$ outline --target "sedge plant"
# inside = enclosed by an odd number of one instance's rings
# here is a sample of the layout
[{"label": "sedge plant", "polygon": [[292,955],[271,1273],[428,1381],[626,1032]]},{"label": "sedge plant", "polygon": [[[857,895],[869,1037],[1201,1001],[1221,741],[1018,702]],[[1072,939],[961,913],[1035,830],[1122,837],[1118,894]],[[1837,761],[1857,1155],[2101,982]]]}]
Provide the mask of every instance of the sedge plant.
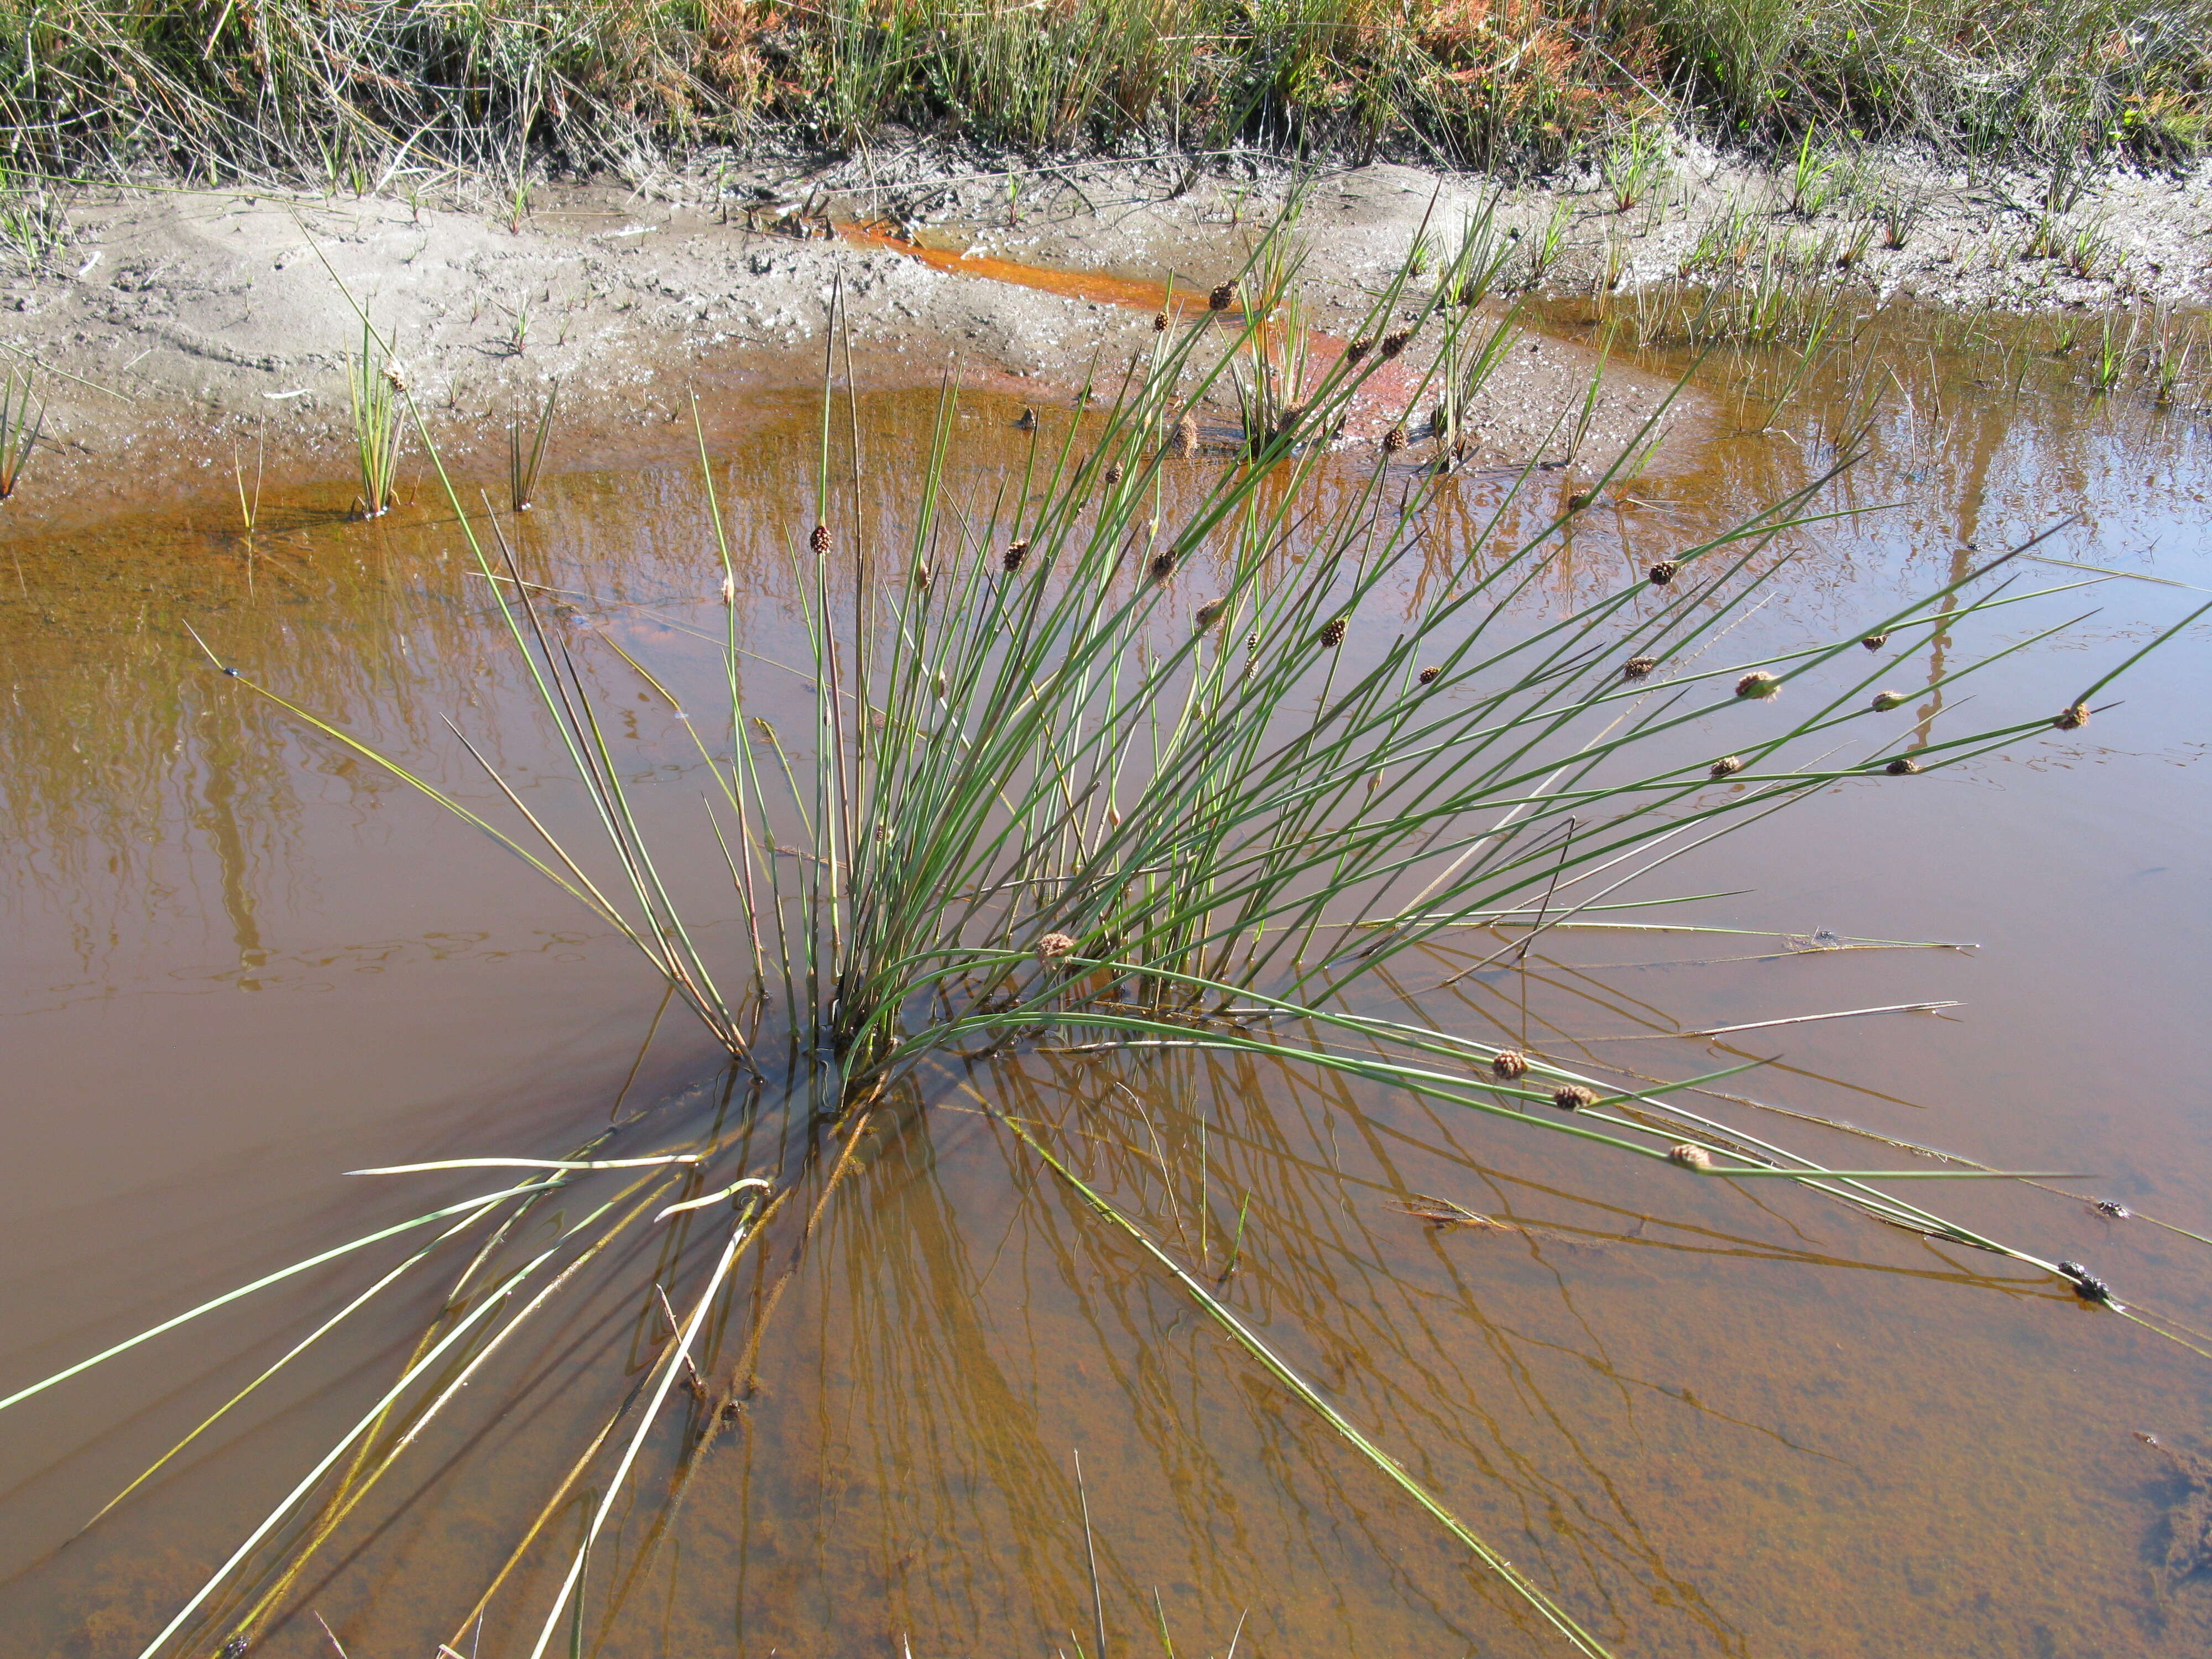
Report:
[{"label": "sedge plant", "polygon": [[[1456,1504],[1290,1361],[1200,1246],[1195,1260],[1088,1182],[1048,1128],[975,1089],[981,1060],[1047,1041],[1096,1050],[1187,1049],[1377,1088],[1676,1180],[1794,1185],[1882,1224],[2059,1277],[2083,1297],[2162,1330],[2088,1273],[1943,1215],[1919,1198],[1929,1182],[2021,1176],[1949,1158],[1838,1169],[1796,1151],[1704,1093],[1718,1077],[1611,1074],[1462,1034],[1420,1000],[1379,1011],[1368,996],[1399,965],[1474,927],[1510,922],[1526,941],[1620,905],[1674,860],[1845,783],[1901,790],[2047,730],[2078,730],[2139,651],[2051,700],[1913,748],[1873,648],[1949,637],[1941,687],[1971,679],[2056,629],[1973,653],[1958,643],[1994,617],[2085,585],[2032,590],[2004,554],[1828,641],[1731,653],[1826,477],[1584,599],[1530,606],[1572,546],[1572,510],[1545,516],[1497,556],[1507,507],[1417,585],[1440,471],[1382,445],[1349,469],[1329,440],[1361,419],[1382,362],[1403,358],[1429,398],[1441,363],[1480,364],[1488,350],[1472,313],[1401,274],[1376,297],[1364,331],[1401,342],[1314,369],[1299,420],[1261,426],[1239,455],[1167,489],[1180,413],[1261,360],[1289,263],[1263,247],[1238,321],[1206,312],[1154,333],[1103,410],[1033,446],[1022,487],[964,501],[951,489],[958,395],[947,387],[893,548],[864,545],[830,463],[840,440],[825,385],[812,508],[788,527],[808,728],[779,731],[748,692],[738,609],[729,607],[713,708],[684,705],[651,665],[603,632],[582,641],[548,627],[497,515],[447,482],[457,522],[580,791],[599,843],[577,842],[483,763],[502,804],[481,810],[292,702],[249,665],[223,671],[494,837],[638,949],[734,1062],[711,1111],[657,1127],[615,1126],[560,1150],[359,1171],[388,1180],[503,1170],[491,1188],[331,1247],[0,1399],[0,1411],[262,1289],[356,1253],[408,1250],[178,1447],[405,1282],[439,1285],[438,1314],[386,1385],[144,1648],[140,1659],[251,1643],[295,1603],[302,1576],[430,1425],[497,1394],[495,1366],[557,1309],[597,1294],[626,1301],[656,1336],[608,1396],[472,1607],[454,1606],[453,1650],[518,1572],[538,1591],[503,1652],[538,1659],[620,1610],[591,1564],[656,1444],[671,1516],[745,1396],[769,1319],[877,1118],[956,1079],[1020,1147],[1231,1339],[1267,1382],[1452,1539],[1530,1628],[1586,1656],[1608,1649],[1567,1602],[1479,1534]],[[688,851],[645,812],[581,655],[682,717],[708,787]],[[720,915],[688,913],[673,897],[678,865],[727,872]],[[743,1258],[759,1252],[750,1317],[726,1317]],[[736,568],[705,468],[726,592]],[[1647,453],[1648,425],[1596,487]]]}]

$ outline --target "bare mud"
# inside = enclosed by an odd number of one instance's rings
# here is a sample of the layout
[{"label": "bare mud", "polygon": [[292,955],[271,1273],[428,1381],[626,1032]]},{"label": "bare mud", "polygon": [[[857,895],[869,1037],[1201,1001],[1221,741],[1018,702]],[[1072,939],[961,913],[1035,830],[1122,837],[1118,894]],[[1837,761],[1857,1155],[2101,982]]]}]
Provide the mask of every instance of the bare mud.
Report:
[{"label": "bare mud", "polygon": [[[67,235],[36,270],[15,263],[0,279],[0,347],[36,367],[48,410],[32,515],[68,519],[180,486],[205,489],[266,447],[276,467],[325,471],[350,445],[346,364],[367,320],[396,344],[410,386],[450,457],[503,458],[514,408],[560,382],[567,437],[606,460],[686,437],[694,393],[725,416],[750,393],[817,380],[832,295],[840,295],[863,378],[879,389],[962,379],[1037,402],[1063,401],[1141,348],[1159,284],[1206,288],[1231,275],[1297,188],[1305,300],[1317,331],[1343,337],[1425,231],[1441,247],[1493,197],[1500,232],[1529,246],[1560,221],[1550,292],[1626,291],[1674,279],[1718,214],[1793,223],[1787,175],[1676,143],[1645,200],[1625,213],[1600,171],[1502,192],[1483,179],[1386,165],[1293,176],[1273,162],[1123,162],[961,171],[924,150],[806,168],[708,157],[678,174],[538,189],[520,216],[388,198],[182,189],[88,191],[66,203]],[[2019,257],[2040,220],[2035,180],[1966,177],[1896,156],[1853,172],[1826,229],[1871,227],[1884,202],[1912,204],[1904,247],[1857,234],[1851,275],[1874,295],[2006,308],[2201,303],[2212,291],[2212,177],[2111,177],[2053,222],[2094,259]],[[1474,424],[1488,461],[1538,460],[1599,360],[1583,346],[1530,337],[1492,383]],[[1666,383],[1616,368],[1585,453],[1611,455],[1662,403]],[[1689,398],[1668,419],[1688,433],[1709,410]],[[1119,279],[1112,289],[1052,280],[1071,270]],[[1405,412],[1376,409],[1354,441]]]}]

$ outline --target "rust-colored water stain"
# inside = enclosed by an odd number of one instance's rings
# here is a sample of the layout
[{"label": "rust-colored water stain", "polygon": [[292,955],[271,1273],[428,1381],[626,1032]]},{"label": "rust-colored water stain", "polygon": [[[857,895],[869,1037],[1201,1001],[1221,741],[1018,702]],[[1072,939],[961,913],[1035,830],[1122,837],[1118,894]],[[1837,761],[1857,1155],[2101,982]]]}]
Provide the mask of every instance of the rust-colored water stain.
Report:
[{"label": "rust-colored water stain", "polygon": [[[1165,309],[1176,316],[1206,308],[1206,292],[1096,272],[1063,270],[933,246],[921,241],[904,239],[877,227],[850,223],[836,226],[838,234],[853,244],[895,252],[948,274],[1006,283],[1070,299],[1157,313]],[[1241,323],[1241,312],[1233,306],[1221,315]]]}]

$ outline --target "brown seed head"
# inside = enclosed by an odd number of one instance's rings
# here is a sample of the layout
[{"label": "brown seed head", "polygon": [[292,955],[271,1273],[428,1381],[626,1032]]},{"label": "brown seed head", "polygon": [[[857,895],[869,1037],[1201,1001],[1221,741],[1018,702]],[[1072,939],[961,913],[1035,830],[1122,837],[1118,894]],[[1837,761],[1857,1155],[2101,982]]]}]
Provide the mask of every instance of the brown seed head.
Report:
[{"label": "brown seed head", "polygon": [[1919,763],[1909,757],[1901,757],[1889,762],[1885,769],[1887,775],[1900,776],[1917,775],[1923,769]]},{"label": "brown seed head", "polygon": [[1179,459],[1189,459],[1197,455],[1200,447],[1200,433],[1194,415],[1185,413],[1177,422],[1171,442],[1171,453]]},{"label": "brown seed head", "polygon": [[1124,476],[1124,470],[1119,464],[1109,466],[1104,475],[1104,481],[1109,486],[1117,485]]},{"label": "brown seed head", "polygon": [[1571,513],[1579,513],[1591,505],[1596,497],[1595,492],[1577,492],[1570,496],[1567,502],[1567,510]]},{"label": "brown seed head", "polygon": [[2091,711],[2085,703],[2076,703],[2062,711],[2052,721],[2054,727],[2063,731],[2076,731],[2087,726],[2091,719]]},{"label": "brown seed head", "polygon": [[1593,1091],[1582,1085],[1571,1084],[1559,1086],[1553,1094],[1553,1103],[1560,1110],[1575,1111],[1589,1108],[1595,1103],[1597,1097]]},{"label": "brown seed head", "polygon": [[1778,676],[1762,671],[1755,671],[1743,677],[1736,684],[1735,694],[1740,699],[1768,699],[1778,693],[1781,683]]},{"label": "brown seed head", "polygon": [[1741,757],[1731,755],[1717,759],[1709,769],[1709,776],[1718,779],[1734,775],[1745,769],[1746,763]]},{"label": "brown seed head", "polygon": [[1151,561],[1148,570],[1151,580],[1156,583],[1164,583],[1171,578],[1176,567],[1176,557],[1172,550],[1160,552]]},{"label": "brown seed head", "polygon": [[1887,712],[1902,706],[1909,700],[1907,695],[1900,692],[1886,690],[1877,693],[1871,701],[1870,708],[1878,712]]},{"label": "brown seed head", "polygon": [[1888,635],[1886,632],[1865,636],[1860,642],[1869,652],[1880,651],[1887,643]]},{"label": "brown seed head", "polygon": [[1075,943],[1068,935],[1056,932],[1044,934],[1037,942],[1037,954],[1041,960],[1048,963],[1056,963],[1069,955]]},{"label": "brown seed head", "polygon": [[1418,684],[1425,685],[1430,684],[1438,678],[1441,672],[1440,666],[1425,666],[1420,670],[1417,677]]},{"label": "brown seed head", "polygon": [[1019,539],[1010,544],[1002,555],[1001,562],[1004,570],[1009,574],[1017,573],[1022,567],[1029,552],[1030,543],[1026,539]]},{"label": "brown seed head", "polygon": [[389,360],[383,365],[381,372],[383,377],[394,392],[403,393],[408,390],[409,384],[404,366],[395,360]]},{"label": "brown seed head", "polygon": [[1680,572],[1681,567],[1678,562],[1669,561],[1661,561],[1652,565],[1648,571],[1649,580],[1652,586],[1663,587],[1669,585]]},{"label": "brown seed head", "polygon": [[1380,343],[1380,353],[1385,360],[1395,358],[1402,353],[1413,337],[1411,330],[1394,331],[1384,336]]},{"label": "brown seed head", "polygon": [[1348,632],[1347,619],[1340,617],[1328,622],[1320,632],[1319,640],[1322,646],[1328,648],[1335,648],[1342,644]]},{"label": "brown seed head", "polygon": [[1346,347],[1344,356],[1346,364],[1356,367],[1374,349],[1375,343],[1372,339],[1359,339],[1352,342]]},{"label": "brown seed head", "polygon": [[1233,302],[1235,296],[1235,286],[1233,283],[1225,282],[1218,285],[1209,293],[1207,305],[1209,312],[1217,313],[1226,311]]},{"label": "brown seed head", "polygon": [[1670,1160],[1679,1166],[1697,1170],[1707,1170],[1712,1167],[1713,1161],[1711,1154],[1704,1148],[1686,1143],[1678,1145],[1671,1148],[1668,1155]]},{"label": "brown seed head", "polygon": [[1631,659],[1623,665],[1623,675],[1625,679],[1632,681],[1644,678],[1654,672],[1658,665],[1657,659],[1649,656],[1639,656]]},{"label": "brown seed head", "polygon": [[1166,312],[1163,310],[1155,314],[1152,323],[1154,333],[1164,333],[1169,330],[1170,320]]},{"label": "brown seed head", "polygon": [[1405,449],[1410,442],[1410,436],[1402,422],[1395,425],[1386,432],[1382,441],[1382,447],[1386,454],[1395,454]]},{"label": "brown seed head", "polygon": [[826,554],[830,545],[830,533],[825,524],[817,523],[810,533],[809,541],[810,547],[817,556]]},{"label": "brown seed head", "polygon": [[1528,1066],[1526,1057],[1516,1050],[1506,1049],[1496,1054],[1491,1063],[1491,1068],[1494,1075],[1503,1080],[1510,1081],[1517,1079],[1526,1074]]},{"label": "brown seed head", "polygon": [[1225,602],[1220,599],[1213,599],[1202,604],[1194,614],[1194,628],[1196,632],[1204,633],[1212,628],[1221,614]]}]

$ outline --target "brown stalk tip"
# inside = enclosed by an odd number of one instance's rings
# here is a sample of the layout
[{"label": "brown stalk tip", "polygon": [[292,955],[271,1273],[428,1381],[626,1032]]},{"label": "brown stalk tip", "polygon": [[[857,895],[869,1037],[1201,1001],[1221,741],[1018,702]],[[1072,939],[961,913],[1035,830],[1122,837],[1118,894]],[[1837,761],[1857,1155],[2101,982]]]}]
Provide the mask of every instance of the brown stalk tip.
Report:
[{"label": "brown stalk tip", "polygon": [[1016,428],[1024,431],[1035,431],[1040,423],[1034,407],[1025,407],[1014,423]]},{"label": "brown stalk tip", "polygon": [[1861,641],[1862,645],[1870,652],[1881,650],[1887,643],[1889,636],[1886,632],[1865,636]]},{"label": "brown stalk tip", "polygon": [[830,545],[830,533],[825,524],[817,522],[810,535],[809,543],[811,549],[817,556],[826,554]]},{"label": "brown stalk tip", "polygon": [[1517,1079],[1526,1074],[1529,1066],[1525,1056],[1517,1051],[1508,1049],[1498,1052],[1491,1061],[1491,1068],[1494,1075],[1501,1079],[1510,1081]]},{"label": "brown stalk tip", "polygon": [[1420,670],[1417,677],[1418,683],[1422,685],[1430,684],[1437,678],[1442,672],[1440,666],[1425,666]]},{"label": "brown stalk tip", "polygon": [[1172,550],[1162,552],[1152,560],[1149,568],[1150,578],[1156,583],[1165,583],[1173,574],[1176,567],[1176,556]]},{"label": "brown stalk tip", "polygon": [[1219,599],[1203,603],[1194,614],[1194,629],[1195,632],[1203,633],[1210,629],[1220,616],[1226,602]]},{"label": "brown stalk tip", "polygon": [[1074,948],[1074,940],[1066,934],[1055,932],[1044,934],[1037,942],[1037,956],[1045,963],[1054,963],[1067,957]]},{"label": "brown stalk tip", "polygon": [[1731,755],[1716,760],[1709,769],[1709,775],[1716,779],[1734,775],[1745,769],[1746,763],[1741,757]]},{"label": "brown stalk tip", "polygon": [[1171,444],[1171,453],[1178,459],[1189,459],[1197,455],[1200,447],[1200,434],[1197,422],[1193,415],[1186,412],[1176,423]]},{"label": "brown stalk tip", "polygon": [[1124,475],[1124,470],[1120,465],[1115,465],[1109,467],[1104,475],[1104,481],[1109,486],[1116,485],[1121,482]]},{"label": "brown stalk tip", "polygon": [[1235,286],[1233,283],[1224,282],[1213,288],[1208,295],[1207,305],[1209,312],[1219,313],[1228,310],[1235,299]]},{"label": "brown stalk tip", "polygon": [[1886,690],[1877,693],[1872,700],[1870,707],[1876,712],[1887,712],[1903,706],[1909,699],[1905,693]]},{"label": "brown stalk tip", "polygon": [[1710,1170],[1713,1165],[1712,1156],[1705,1149],[1692,1144],[1683,1143],[1672,1147],[1668,1155],[1671,1162],[1681,1167],[1698,1170]]},{"label": "brown stalk tip", "polygon": [[1900,776],[1917,775],[1923,769],[1918,762],[1909,757],[1901,757],[1889,762],[1885,769],[1887,775]]},{"label": "brown stalk tip", "polygon": [[1165,333],[1170,325],[1168,313],[1164,309],[1156,313],[1152,320],[1153,332],[1158,333]]},{"label": "brown stalk tip", "polygon": [[1382,450],[1387,454],[1396,453],[1405,449],[1410,442],[1410,436],[1404,424],[1401,422],[1393,426],[1384,435],[1382,441]]},{"label": "brown stalk tip", "polygon": [[1575,1111],[1589,1108],[1595,1103],[1598,1097],[1593,1091],[1581,1085],[1563,1085],[1554,1091],[1552,1097],[1554,1107],[1565,1111]]},{"label": "brown stalk tip", "polygon": [[2063,731],[2080,730],[2089,723],[2092,713],[2086,703],[2076,703],[2062,711],[2052,721],[2054,727]]},{"label": "brown stalk tip", "polygon": [[1567,502],[1567,510],[1571,513],[1579,513],[1592,505],[1595,499],[1595,491],[1575,493],[1570,496]]},{"label": "brown stalk tip", "polygon": [[1364,359],[1375,348],[1374,340],[1363,338],[1352,342],[1346,348],[1344,354],[1345,361],[1348,365],[1356,366]]},{"label": "brown stalk tip", "polygon": [[1002,567],[1006,573],[1014,574],[1021,568],[1027,556],[1030,544],[1028,539],[1018,539],[1008,545],[1001,557]]},{"label": "brown stalk tip", "polygon": [[1337,617],[1325,624],[1319,635],[1320,644],[1325,647],[1334,648],[1341,645],[1348,633],[1348,621],[1343,617]]},{"label": "brown stalk tip", "polygon": [[1781,683],[1778,676],[1762,671],[1755,671],[1743,677],[1736,684],[1735,694],[1739,698],[1762,699],[1771,697],[1778,691]]},{"label": "brown stalk tip", "polygon": [[1669,585],[1682,568],[1677,561],[1661,561],[1652,565],[1647,574],[1651,585],[1662,587]]},{"label": "brown stalk tip", "polygon": [[1658,665],[1657,659],[1649,656],[1639,656],[1631,659],[1622,665],[1624,679],[1633,681],[1645,678],[1654,672]]},{"label": "brown stalk tip", "polygon": [[1384,336],[1380,343],[1381,355],[1387,360],[1395,358],[1402,353],[1413,337],[1413,331],[1406,330],[1395,331]]}]

